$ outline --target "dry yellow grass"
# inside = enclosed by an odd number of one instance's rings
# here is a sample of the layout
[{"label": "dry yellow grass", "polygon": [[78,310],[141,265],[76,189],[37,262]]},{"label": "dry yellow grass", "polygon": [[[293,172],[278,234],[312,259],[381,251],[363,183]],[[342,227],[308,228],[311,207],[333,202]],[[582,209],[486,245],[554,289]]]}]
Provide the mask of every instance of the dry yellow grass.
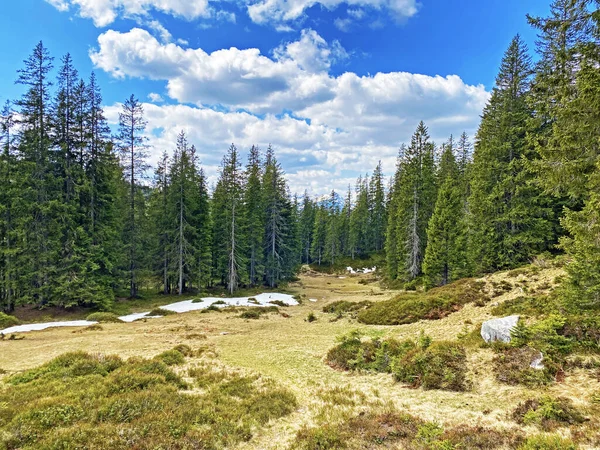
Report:
[{"label": "dry yellow grass", "polygon": [[[423,419],[451,426],[460,424],[481,425],[499,428],[512,428],[517,426],[509,417],[509,413],[520,401],[532,395],[531,389],[498,384],[491,371],[492,350],[474,348],[469,350],[469,364],[474,386],[472,391],[464,393],[410,389],[393,381],[391,376],[383,374],[349,374],[333,370],[323,362],[324,355],[336,342],[337,337],[357,328],[367,335],[401,338],[416,337],[422,329],[434,339],[454,340],[466,325],[470,330],[490,318],[493,305],[522,294],[518,278],[507,278],[516,286],[483,307],[469,305],[441,320],[420,322],[399,326],[367,326],[346,318],[332,322],[333,315],[321,312],[323,305],[336,300],[360,301],[365,300],[378,301],[392,298],[397,292],[381,289],[377,283],[362,285],[357,282],[373,275],[343,277],[313,274],[301,275],[301,281],[291,286],[292,292],[305,295],[304,303],[298,307],[280,308],[291,317],[269,314],[257,320],[246,320],[236,317],[240,313],[216,312],[205,314],[193,312],[129,324],[102,324],[102,331],[83,331],[61,328],[29,333],[21,341],[0,341],[0,368],[14,372],[37,366],[62,353],[79,350],[119,355],[123,357],[154,355],[182,343],[195,347],[207,344],[213,347],[220,361],[227,366],[260,373],[291,389],[297,396],[300,406],[295,413],[259,431],[250,442],[240,445],[240,449],[258,448],[273,449],[286,448],[302,425],[311,423],[324,404],[318,393],[323,390],[347,387],[363,395],[372,402],[389,402]],[[600,390],[600,383],[579,370],[563,382],[548,388],[551,393],[571,398],[577,404],[585,404],[591,392]],[[549,283],[562,273],[560,269],[541,270],[527,285],[529,289]],[[483,278],[489,283],[507,279],[505,272]],[[319,319],[311,324],[305,320],[310,311]],[[197,339],[202,334],[207,336],[206,340]]]}]

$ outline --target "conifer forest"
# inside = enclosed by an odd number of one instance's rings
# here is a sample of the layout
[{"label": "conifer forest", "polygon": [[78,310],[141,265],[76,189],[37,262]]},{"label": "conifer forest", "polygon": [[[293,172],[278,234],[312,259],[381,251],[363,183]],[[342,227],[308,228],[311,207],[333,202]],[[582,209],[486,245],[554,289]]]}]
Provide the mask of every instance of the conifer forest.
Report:
[{"label": "conifer forest", "polygon": [[[296,192],[297,174],[286,174],[288,152],[267,140],[250,146],[222,145],[219,169],[202,161],[206,152],[193,136],[204,132],[183,127],[175,139],[160,149],[154,146],[143,96],[134,91],[120,102],[117,122],[102,98],[113,86],[100,84],[96,74],[80,72],[73,54],[56,55],[44,40],[33,47],[13,76],[19,95],[6,101],[0,112],[0,331],[0,417],[0,449],[332,449],[473,449],[567,450],[600,448],[600,2],[593,0],[549,0],[548,15],[526,15],[527,26],[538,36],[533,45],[519,33],[507,41],[475,133],[459,126],[441,140],[437,129],[449,130],[448,122],[417,117],[411,138],[398,142],[395,166],[375,157],[373,167],[354,167],[361,175],[345,189]],[[313,38],[331,61],[357,56],[307,30],[301,39]],[[300,40],[260,58],[289,67]],[[82,18],[94,17],[80,0],[45,1],[62,13],[77,4]],[[271,11],[281,2],[252,3],[252,20]],[[153,4],[156,10],[186,18],[186,13]],[[360,20],[363,9],[348,9],[348,20]],[[161,48],[184,46],[171,36]],[[116,13],[131,14],[125,0]],[[333,14],[334,6],[325,5],[319,14]],[[122,76],[131,87],[137,82],[131,74]],[[194,50],[185,49],[177,57],[187,58]],[[351,22],[335,22],[340,31]],[[279,11],[279,21],[293,13]]]}]

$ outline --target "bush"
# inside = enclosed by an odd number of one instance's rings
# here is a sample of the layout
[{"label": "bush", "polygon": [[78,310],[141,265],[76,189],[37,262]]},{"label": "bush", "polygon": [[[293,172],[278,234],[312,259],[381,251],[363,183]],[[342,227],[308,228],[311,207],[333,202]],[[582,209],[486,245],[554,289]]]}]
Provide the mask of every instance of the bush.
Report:
[{"label": "bush", "polygon": [[460,344],[442,341],[433,343],[426,348],[418,347],[408,352],[402,357],[394,360],[392,364],[392,372],[396,380],[408,383],[415,387],[421,386],[425,389],[438,389],[456,391],[464,391],[470,388],[470,383],[466,377],[467,370],[466,365],[466,351]]},{"label": "bush", "polygon": [[248,309],[240,314],[239,318],[250,319],[259,319],[263,315],[270,313],[279,313],[279,309],[275,306],[268,307],[256,307]]},{"label": "bush", "polygon": [[183,364],[185,362],[185,358],[183,354],[177,350],[173,349],[174,350],[169,350],[162,353],[156,356],[155,359],[159,360],[168,366],[177,365]]},{"label": "bush", "polygon": [[555,313],[559,311],[559,306],[556,297],[552,295],[540,295],[542,296],[529,297],[521,296],[507,300],[494,307],[491,311],[493,315],[498,316],[517,315],[524,315],[534,317],[539,317],[551,313]]},{"label": "bush", "polygon": [[580,411],[573,406],[572,402],[568,399],[563,397],[554,398],[547,396],[537,399],[530,399],[520,403],[512,413],[512,418],[518,423],[522,425],[537,425],[545,431],[550,431],[560,426],[570,425],[583,423],[586,419]]},{"label": "bush", "polygon": [[286,303],[280,300],[271,300],[273,301],[269,301],[269,303],[280,307],[286,307],[290,306]]},{"label": "bush", "polygon": [[554,381],[554,375],[556,372],[552,366],[547,366],[548,361],[543,361],[546,367],[542,370],[530,368],[532,360],[539,355],[539,351],[530,347],[524,347],[522,348],[506,348],[498,351],[499,353],[493,360],[494,370],[498,381],[511,385],[521,384],[531,387],[536,387],[545,385]]},{"label": "bush", "polygon": [[154,308],[149,312],[148,316],[164,316],[173,315],[177,314],[177,312],[160,308]]},{"label": "bush", "polygon": [[308,315],[306,319],[305,320],[310,323],[311,323],[317,320],[317,318],[315,314],[311,311]]},{"label": "bush", "polygon": [[367,308],[371,306],[372,302],[369,301],[353,302],[341,300],[325,305],[322,310],[326,313],[335,314],[338,316],[341,316],[347,313],[353,313],[350,315],[355,316],[357,312]]},{"label": "bush", "polygon": [[96,313],[89,314],[85,320],[98,322],[103,323],[122,323],[122,321],[116,314],[108,312],[94,312]]},{"label": "bush", "polygon": [[472,279],[463,279],[448,285],[432,289],[426,292],[407,293],[401,294],[393,299],[375,303],[366,309],[359,312],[357,317],[360,322],[373,325],[396,325],[412,323],[422,319],[431,320],[441,319],[456,311],[460,310],[467,303],[481,302],[485,303],[488,300],[483,290],[485,284]]},{"label": "bush", "polygon": [[0,329],[8,328],[14,326],[18,325],[21,323],[20,322],[16,317],[0,312]]}]

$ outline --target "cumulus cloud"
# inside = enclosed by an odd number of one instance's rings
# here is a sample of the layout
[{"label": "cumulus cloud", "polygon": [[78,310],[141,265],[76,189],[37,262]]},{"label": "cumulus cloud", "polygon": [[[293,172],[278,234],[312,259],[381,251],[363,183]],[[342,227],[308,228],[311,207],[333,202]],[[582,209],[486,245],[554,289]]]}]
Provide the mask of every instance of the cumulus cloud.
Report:
[{"label": "cumulus cloud", "polygon": [[[232,13],[219,10],[215,10],[217,2],[211,2],[210,6],[208,0],[44,0],[60,11],[67,11],[73,8],[81,17],[92,19],[97,27],[104,27],[114,22],[117,17],[133,17],[147,14],[153,10],[189,20],[212,17],[218,20],[223,18],[218,15],[223,14],[229,16],[225,19],[232,22]],[[355,7],[351,11],[359,11],[363,8],[370,8],[388,12],[394,17],[399,20],[412,17],[417,13],[419,5],[416,0],[242,0],[241,4],[246,7],[249,17],[256,23],[262,24],[271,23],[279,27],[283,23],[295,20],[304,15],[306,10],[315,5],[319,5],[332,11],[343,4]]]},{"label": "cumulus cloud", "polygon": [[[208,53],[201,49],[184,48],[173,43],[161,43],[146,30],[134,29],[126,33],[107,31],[98,38],[98,47],[90,55],[95,65],[115,77],[147,78],[165,81],[167,95],[183,104],[174,105],[148,103],[144,105],[149,126],[148,133],[153,149],[155,162],[162,151],[172,149],[178,132],[184,129],[196,145],[208,172],[213,177],[224,152],[232,142],[245,151],[254,143],[264,147],[273,144],[288,174],[293,191],[308,189],[318,195],[331,189],[344,190],[349,182],[361,173],[372,170],[381,159],[389,176],[393,170],[398,148],[402,142],[408,142],[419,121],[424,120],[434,140],[441,142],[464,131],[473,135],[479,123],[479,115],[490,95],[482,85],[467,85],[458,75],[432,76],[402,72],[380,73],[363,77],[349,71],[337,76],[330,75],[332,64],[349,56],[339,43],[329,43],[313,30],[304,30],[297,40],[282,44],[268,56],[255,49],[223,49]],[[118,120],[119,104],[106,110],[113,121]],[[159,98],[151,94],[150,100],[157,103]]]},{"label": "cumulus cloud", "polygon": [[149,100],[155,103],[159,103],[164,101],[163,97],[160,94],[152,92],[148,95]]},{"label": "cumulus cloud", "polygon": [[150,10],[154,10],[171,15],[184,18],[190,20],[202,17],[208,17],[211,13],[207,0],[45,0],[49,3],[61,11],[67,11],[73,7],[81,17],[92,19],[95,25],[99,27],[103,27],[109,25],[120,15],[127,17],[133,17],[143,15],[147,15]]}]

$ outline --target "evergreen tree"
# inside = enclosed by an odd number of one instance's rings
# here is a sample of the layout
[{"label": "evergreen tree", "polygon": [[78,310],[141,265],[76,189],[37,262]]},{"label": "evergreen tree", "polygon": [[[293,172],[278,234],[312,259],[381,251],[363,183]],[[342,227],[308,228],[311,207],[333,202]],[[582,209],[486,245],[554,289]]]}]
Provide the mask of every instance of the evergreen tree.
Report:
[{"label": "evergreen tree", "polygon": [[402,174],[397,195],[397,202],[396,219],[398,223],[397,233],[398,277],[405,279],[413,279],[422,274],[422,264],[427,243],[426,229],[434,208],[436,193],[434,155],[434,145],[430,142],[427,128],[422,121],[417,128],[411,140],[411,145],[407,147],[402,163]]},{"label": "evergreen tree", "polygon": [[19,227],[22,231],[23,247],[18,259],[19,283],[22,287],[23,301],[42,305],[49,304],[52,296],[51,275],[57,256],[58,239],[57,230],[51,223],[55,217],[54,208],[57,204],[52,201],[52,194],[55,184],[50,156],[51,139],[49,131],[51,83],[49,75],[53,67],[52,63],[53,59],[40,41],[25,62],[25,68],[20,70],[17,83],[25,85],[27,89],[25,93],[16,103],[19,108],[19,125],[20,131],[18,153],[22,176],[19,181],[17,203],[19,207]]},{"label": "evergreen tree", "polygon": [[7,101],[0,115],[0,245],[0,311],[9,312],[14,310],[17,294],[15,259],[17,251],[17,239],[14,214],[15,208],[13,202],[17,195],[15,183],[16,160],[14,155],[15,147],[15,117],[11,103]]},{"label": "evergreen tree", "polygon": [[337,200],[337,194],[332,189],[327,206],[326,230],[325,237],[325,252],[324,257],[329,261],[331,265],[335,265],[335,261],[340,255],[340,237],[339,233],[340,221],[339,206]]},{"label": "evergreen tree", "polygon": [[385,248],[386,252],[387,274],[388,278],[393,280],[398,277],[399,260],[398,243],[398,227],[399,223],[398,218],[399,196],[402,185],[403,162],[407,147],[403,144],[400,148],[396,166],[396,170],[392,179],[388,196],[387,214],[388,218],[387,223]]},{"label": "evergreen tree", "polygon": [[427,228],[427,245],[423,265],[423,271],[432,284],[446,284],[464,274],[465,263],[466,257],[461,236],[465,231],[461,185],[459,174],[459,167],[455,159],[451,139],[444,147],[444,151],[441,158],[438,182],[439,188],[434,211]]},{"label": "evergreen tree", "polygon": [[142,268],[142,237],[140,231],[145,224],[141,223],[145,207],[142,193],[138,185],[138,180],[143,177],[144,172],[147,168],[146,159],[146,148],[144,132],[147,123],[144,117],[143,105],[132,95],[124,102],[122,111],[119,115],[119,132],[117,137],[125,176],[128,187],[127,212],[124,234],[124,241],[127,252],[127,260],[126,269],[128,273],[128,280],[130,297],[135,298],[138,292],[138,273]]},{"label": "evergreen tree", "polygon": [[381,162],[380,160],[373,173],[369,186],[371,191],[370,196],[370,231],[371,241],[369,247],[369,251],[379,251],[383,249],[385,244],[385,233],[387,222],[387,215],[385,201],[384,176]]},{"label": "evergreen tree", "polygon": [[491,98],[484,111],[475,147],[469,204],[472,230],[470,247],[472,263],[478,272],[494,270],[513,266],[527,261],[530,256],[547,248],[552,241],[551,211],[545,198],[536,187],[531,184],[532,174],[527,168],[529,161],[535,158],[535,154],[527,144],[525,137],[527,120],[532,116],[527,100],[531,66],[526,47],[518,35],[512,41],[504,56]]},{"label": "evergreen tree", "polygon": [[263,202],[262,187],[263,170],[259,147],[252,146],[249,153],[246,169],[246,177],[247,181],[244,196],[245,211],[248,213],[245,221],[247,225],[248,251],[248,269],[250,284],[255,285],[259,284],[262,280],[262,276],[264,272],[263,247],[263,242],[265,231],[265,214]]},{"label": "evergreen tree", "polygon": [[302,251],[302,262],[309,264],[311,261],[311,255],[313,232],[316,219],[316,208],[314,203],[309,196],[307,191],[305,191],[302,201],[302,207],[299,219],[299,233]]},{"label": "evergreen tree", "polygon": [[232,144],[223,159],[220,170],[220,176],[216,186],[213,198],[213,234],[216,274],[227,287],[231,295],[236,291],[240,283],[247,281],[247,276],[245,256],[245,242],[243,218],[244,214],[243,195],[245,184],[244,174],[242,170],[237,148]]},{"label": "evergreen tree", "polygon": [[324,259],[326,250],[326,240],[328,220],[328,211],[325,205],[321,202],[315,206],[315,216],[313,228],[311,250],[311,258],[319,265],[321,265]]},{"label": "evergreen tree", "polygon": [[265,253],[265,280],[268,286],[273,287],[284,277],[288,259],[292,253],[292,242],[287,241],[292,238],[290,226],[291,216],[291,204],[287,192],[287,188],[282,168],[275,157],[270,145],[267,151],[263,181],[263,203],[265,210],[265,233],[264,237]]},{"label": "evergreen tree", "polygon": [[370,231],[369,227],[370,217],[370,200],[368,178],[360,176],[357,181],[355,189],[356,193],[356,204],[350,215],[349,240],[350,253],[353,259],[357,255],[362,256],[368,253],[370,246]]}]

